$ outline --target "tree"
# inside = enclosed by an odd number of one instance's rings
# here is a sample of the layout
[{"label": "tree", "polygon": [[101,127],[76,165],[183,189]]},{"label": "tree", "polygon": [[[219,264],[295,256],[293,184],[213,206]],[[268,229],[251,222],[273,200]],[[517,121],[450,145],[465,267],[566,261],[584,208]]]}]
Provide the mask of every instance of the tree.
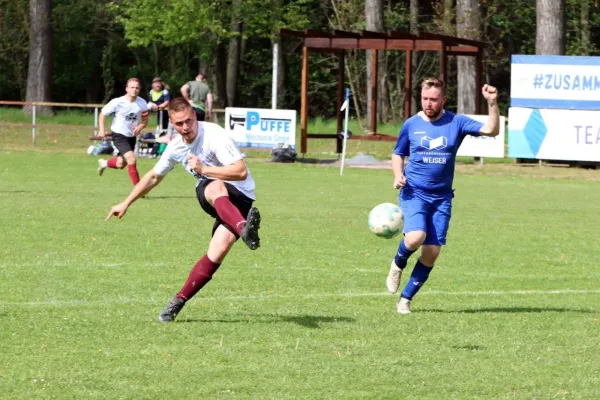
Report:
[{"label": "tree", "polygon": [[[30,0],[29,11],[30,11],[29,54],[26,101],[32,102],[35,101],[51,101],[52,59],[52,47],[51,0]],[[51,114],[53,110],[49,107],[36,107],[36,111],[42,114]],[[31,106],[24,106],[24,112],[31,112]]]},{"label": "tree", "polygon": [[[470,114],[476,112],[476,103],[479,88],[475,88],[476,80],[476,57],[457,56],[457,112]],[[479,24],[480,18],[479,8],[477,0],[457,0],[456,14],[457,36],[469,39],[480,39],[480,28]]]},{"label": "tree", "polygon": [[20,99],[24,98],[26,91],[26,68],[28,56],[29,14],[28,16],[28,0],[0,0],[0,99]]},{"label": "tree", "polygon": [[581,0],[581,12],[580,16],[581,30],[581,39],[582,55],[589,55],[590,47],[591,43],[590,38],[589,5],[589,0]]},{"label": "tree", "polygon": [[[417,75],[416,73],[418,68],[420,56],[419,52],[415,51],[412,54],[411,64],[412,78],[413,78],[412,83],[411,92],[406,95],[412,96],[411,103],[411,114],[415,114],[417,112],[420,102],[421,97],[420,95],[420,91],[416,89],[419,83],[416,79]],[[410,33],[416,35],[419,33],[419,0],[410,0]],[[404,117],[408,119],[408,116]]]},{"label": "tree", "polygon": [[541,55],[565,55],[565,0],[537,0],[536,7],[536,54]]},{"label": "tree", "polygon": [[232,3],[231,22],[230,30],[231,36],[229,40],[227,59],[226,84],[226,106],[233,107],[235,104],[235,98],[237,86],[237,82],[241,50],[241,24],[238,15],[240,8],[241,0],[234,0]]},{"label": "tree", "polygon": [[[371,121],[371,104],[373,100],[371,90],[371,78],[373,73],[376,73],[378,77],[377,82],[377,88],[378,96],[377,101],[378,115],[378,119],[387,120],[388,116],[387,90],[386,81],[387,70],[385,67],[385,55],[382,50],[378,52],[377,61],[378,68],[376,72],[372,71],[372,50],[367,50],[366,55],[367,86],[367,120]],[[383,0],[365,0],[366,29],[370,31],[379,32],[384,32],[384,13]]]}]

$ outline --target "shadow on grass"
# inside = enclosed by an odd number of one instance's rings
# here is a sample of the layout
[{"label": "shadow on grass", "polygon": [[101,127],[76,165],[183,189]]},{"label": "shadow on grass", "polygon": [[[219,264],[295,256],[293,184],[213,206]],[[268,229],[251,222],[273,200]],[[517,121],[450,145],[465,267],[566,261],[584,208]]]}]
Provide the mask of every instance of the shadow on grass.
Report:
[{"label": "shadow on grass", "polygon": [[486,349],[484,346],[478,345],[464,345],[462,346],[450,346],[454,349],[458,350],[477,351],[485,350]]},{"label": "shadow on grass", "polygon": [[334,317],[326,316],[304,315],[285,315],[263,314],[254,314],[244,318],[233,318],[229,319],[225,318],[213,319],[186,319],[182,318],[175,321],[179,323],[200,323],[204,322],[209,323],[276,323],[293,323],[307,328],[316,329],[321,328],[321,325],[325,323],[354,323],[356,319],[348,317]]},{"label": "shadow on grass", "polygon": [[32,193],[32,191],[30,190],[0,190],[0,194],[19,194]]},{"label": "shadow on grass", "polygon": [[469,314],[482,313],[532,313],[555,312],[566,312],[589,313],[594,313],[598,312],[597,310],[564,308],[557,308],[551,307],[547,308],[541,307],[493,307],[491,308],[478,308],[472,309],[452,310],[430,309],[423,309],[418,311],[437,313],[465,313]]},{"label": "shadow on grass", "polygon": [[297,163],[310,164],[331,164],[335,163],[339,161],[338,159],[328,159],[310,158],[306,157],[306,158],[302,157],[298,157],[296,160]]},{"label": "shadow on grass", "polygon": [[192,195],[188,196],[161,196],[147,195],[142,199],[145,200],[155,200],[174,199],[195,199],[196,197]]}]

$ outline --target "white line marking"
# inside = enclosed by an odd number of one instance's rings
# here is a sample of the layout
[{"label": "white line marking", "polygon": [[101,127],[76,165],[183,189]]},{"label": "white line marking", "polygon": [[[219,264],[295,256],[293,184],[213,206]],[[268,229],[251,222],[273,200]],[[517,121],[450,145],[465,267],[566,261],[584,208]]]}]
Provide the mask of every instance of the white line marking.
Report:
[{"label": "white line marking", "polygon": [[[396,296],[385,292],[375,292],[371,293],[334,293],[312,294],[265,294],[211,297],[204,297],[200,295],[197,297],[198,301],[221,301],[282,299],[291,298],[296,299],[301,298],[308,299],[329,298],[333,297],[346,298]],[[426,291],[419,293],[419,296],[503,296],[530,295],[591,295],[600,294],[600,290],[588,290],[562,289],[560,290],[524,290],[502,291],[461,291],[457,292],[445,291]],[[0,307],[5,306],[94,306],[112,304],[127,304],[131,303],[154,304],[159,304],[166,303],[167,298],[160,300],[151,298],[147,299],[123,298],[108,298],[103,300],[87,300],[83,299],[63,300],[57,299],[41,301],[15,302],[4,302],[0,300]]]},{"label": "white line marking", "polygon": [[115,263],[75,263],[68,261],[63,262],[55,262],[17,263],[4,263],[0,264],[0,269],[5,268],[25,268],[48,267],[88,268],[109,267],[109,268],[137,266],[150,267],[164,267],[168,264],[164,263]]}]

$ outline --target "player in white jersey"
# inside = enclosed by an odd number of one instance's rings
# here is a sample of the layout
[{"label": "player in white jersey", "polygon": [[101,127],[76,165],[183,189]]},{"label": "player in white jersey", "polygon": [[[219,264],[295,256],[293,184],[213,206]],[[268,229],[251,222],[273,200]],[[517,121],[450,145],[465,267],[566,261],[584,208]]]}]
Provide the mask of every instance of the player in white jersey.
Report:
[{"label": "player in white jersey", "polygon": [[113,99],[103,107],[99,117],[99,136],[104,138],[106,134],[105,129],[105,116],[113,114],[115,115],[111,125],[112,139],[115,146],[119,152],[118,156],[108,160],[100,159],[98,170],[99,175],[103,174],[105,168],[122,169],[127,164],[129,176],[135,186],[140,180],[136,164],[136,159],[134,155],[134,151],[136,140],[136,136],[141,133],[146,126],[148,121],[148,113],[149,107],[145,100],[138,97],[139,92],[141,87],[140,82],[137,78],[131,78],[127,81],[126,88],[126,95]]},{"label": "player in white jersey", "polygon": [[261,246],[258,234],[261,219],[258,209],[252,206],[255,199],[255,184],[238,148],[222,127],[213,123],[197,121],[194,110],[186,99],[180,97],[172,100],[169,105],[170,122],[179,134],[169,144],[154,168],[147,173],[124,201],[112,207],[106,219],[107,221],[113,216],[122,218],[132,203],[152,190],[176,164],[181,164],[196,180],[196,194],[199,202],[204,211],[216,219],[207,253],[195,264],[180,292],[170,300],[168,306],[159,316],[160,322],[172,322],[188,300],[210,281],[232,246],[240,237],[252,251]]}]

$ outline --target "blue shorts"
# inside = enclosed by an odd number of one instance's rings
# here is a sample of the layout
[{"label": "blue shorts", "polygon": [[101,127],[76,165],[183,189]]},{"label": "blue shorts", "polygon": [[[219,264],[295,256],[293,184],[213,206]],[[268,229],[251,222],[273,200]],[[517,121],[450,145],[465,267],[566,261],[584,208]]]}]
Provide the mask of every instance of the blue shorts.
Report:
[{"label": "blue shorts", "polygon": [[426,232],[426,237],[423,244],[441,246],[446,244],[446,237],[451,216],[452,202],[453,193],[443,194],[431,194],[413,189],[409,187],[404,187],[399,194],[399,202],[404,218],[403,234],[413,231],[422,231]]}]

